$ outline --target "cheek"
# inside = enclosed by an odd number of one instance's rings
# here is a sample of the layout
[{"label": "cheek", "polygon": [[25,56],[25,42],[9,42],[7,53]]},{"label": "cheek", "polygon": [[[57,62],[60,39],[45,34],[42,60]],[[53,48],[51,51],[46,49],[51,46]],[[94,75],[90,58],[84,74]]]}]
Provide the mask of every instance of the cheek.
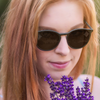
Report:
[{"label": "cheek", "polygon": [[45,52],[47,51],[42,51],[38,49],[36,52],[37,56],[37,60],[36,67],[37,65],[38,74],[42,75],[40,76],[43,77],[48,74],[50,69],[49,70],[48,63],[48,62],[50,58],[49,58],[51,54],[51,52],[49,51]]},{"label": "cheek", "polygon": [[[42,65],[43,66],[44,66],[45,56],[45,54],[40,50],[36,50],[37,60],[37,61],[36,65],[39,73],[41,73],[41,72],[43,69]],[[42,69],[42,70],[41,71],[41,69]]]},{"label": "cheek", "polygon": [[75,59],[76,62],[77,60],[77,63],[81,55],[82,51],[82,49],[76,49],[73,53],[73,55]]},{"label": "cheek", "polygon": [[50,53],[48,53],[48,52],[37,49],[36,51],[37,59],[37,67],[40,68],[44,66],[45,66],[45,65],[48,60]]},{"label": "cheek", "polygon": [[44,54],[41,50],[37,49],[36,53],[37,57],[37,64],[38,64],[42,63],[45,58],[45,52]]},{"label": "cheek", "polygon": [[79,60],[82,52],[82,48],[80,49],[71,49],[71,54],[73,58],[72,59],[72,64],[75,66]]}]

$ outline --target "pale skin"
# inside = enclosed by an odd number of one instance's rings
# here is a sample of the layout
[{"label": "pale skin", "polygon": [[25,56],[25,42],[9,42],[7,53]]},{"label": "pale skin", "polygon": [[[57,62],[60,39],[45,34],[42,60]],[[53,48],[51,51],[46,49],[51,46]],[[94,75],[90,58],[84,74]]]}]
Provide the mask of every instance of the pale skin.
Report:
[{"label": "pale skin", "polygon": [[[37,66],[41,75],[42,79],[41,81],[41,85],[45,90],[46,95],[48,100],[50,100],[49,96],[50,90],[49,86],[48,85],[44,80],[43,78],[48,74],[50,74],[54,81],[59,80],[62,76],[63,75],[68,75],[70,73],[77,63],[80,57],[82,51],[82,47],[81,49],[73,49],[70,47],[69,47],[66,39],[66,35],[62,36],[61,35],[61,40],[57,47],[55,49],[48,51],[43,51],[37,48],[37,57],[38,61]],[[60,33],[65,33],[70,31],[74,29],[81,28],[85,27],[84,26],[83,17],[84,17],[83,13],[83,9],[81,5],[79,3],[75,2],[71,2],[68,0],[65,1],[63,0],[60,1],[52,4],[48,6],[42,15],[40,21],[39,26],[39,30],[52,30],[56,31]],[[66,68],[60,69],[55,68],[49,63],[52,62],[64,62],[66,61],[70,61]]]},{"label": "pale skin", "polygon": [[[72,48],[68,46],[66,38],[66,36],[61,36],[61,40],[58,46],[54,49],[50,51],[43,51],[37,48],[36,50],[37,54],[37,61],[38,59],[37,68],[39,69],[39,73],[41,73],[41,88],[42,86],[45,92],[45,95],[47,99],[48,100],[50,100],[50,98],[49,96],[51,91],[48,84],[45,82],[44,81],[44,76],[47,76],[45,75],[50,74],[54,81],[55,81],[59,80],[62,76],[63,75],[69,75],[69,74],[75,66],[79,60],[80,56],[82,52],[82,48],[80,49],[72,49]],[[81,28],[85,27],[84,26],[84,21],[83,23],[84,17],[82,5],[77,2],[75,0],[75,2],[68,0],[62,0],[56,3],[52,3],[54,4],[49,5],[43,13],[40,20],[39,26],[39,30],[52,30],[56,31],[60,33],[65,33],[70,31],[74,29]],[[98,93],[100,93],[100,87],[98,87],[100,83],[100,79],[95,77],[94,82],[93,92],[92,94],[95,98],[95,100],[99,100],[100,96]],[[62,69],[57,69],[52,66],[49,62],[63,62],[66,61],[70,61],[70,62],[66,68]],[[74,88],[78,87],[76,86],[82,87],[82,86],[78,80],[74,80]],[[90,83],[91,81],[91,76],[86,75],[87,76],[82,75],[80,75],[80,79],[81,78],[83,82],[85,78],[88,76]]]},{"label": "pale skin", "polygon": [[[62,75],[68,75],[74,67],[78,61],[80,57],[82,51],[82,47],[81,49],[72,49],[72,48],[68,46],[66,38],[66,34],[65,36],[61,36],[61,40],[57,47],[55,49],[48,51],[43,51],[37,48],[37,55],[38,61],[37,65],[38,69],[40,69],[41,74],[44,76],[48,74],[50,74],[51,75],[53,79],[57,80],[58,78],[59,80]],[[70,0],[63,1],[63,0],[56,3],[49,5],[42,15],[40,20],[39,27],[41,27],[40,30],[45,30],[47,29],[54,30],[60,33],[65,33],[70,31],[74,29],[81,28],[83,28],[84,24],[83,19],[83,10],[81,6],[78,5],[80,4],[73,2],[68,1]],[[56,69],[51,66],[49,62],[67,62],[65,61],[71,61],[65,69]],[[41,69],[42,67],[42,71]],[[47,28],[48,27],[50,28]]]},{"label": "pale skin", "polygon": [[[45,95],[47,99],[47,100],[51,100],[50,99],[49,95],[51,91],[48,84],[45,82],[44,81],[44,76],[47,76],[45,75],[50,74],[52,78],[56,81],[60,79],[62,75],[69,75],[69,74],[75,66],[79,60],[80,56],[82,52],[82,48],[80,49],[72,49],[72,48],[68,46],[66,38],[66,36],[62,36],[59,45],[54,49],[50,51],[43,51],[37,48],[36,50],[37,54],[37,61],[38,59],[37,68],[38,68],[42,78],[41,79],[41,88],[42,86],[45,92]],[[52,3],[54,4],[49,5],[43,13],[40,20],[39,26],[39,30],[44,30],[48,29],[50,30],[54,30],[60,33],[65,33],[70,31],[74,29],[81,28],[85,27],[84,26],[83,17],[84,19],[83,9],[81,5],[75,1],[75,2],[68,0],[62,0],[56,3]],[[100,91],[100,87],[98,87],[100,84],[100,80],[97,78],[95,78],[93,91],[93,95],[95,98],[95,100],[99,100],[100,98],[100,94],[99,96]],[[70,62],[66,68],[62,69],[57,69],[52,66],[49,62],[59,62],[57,61],[61,62],[70,61]],[[74,87],[75,87],[79,86],[82,87],[79,81],[75,80],[74,83]],[[80,77],[84,82],[84,79],[87,77],[81,75]],[[88,76],[90,80],[91,83],[91,78],[92,77]],[[0,100],[3,100],[1,97]]]}]

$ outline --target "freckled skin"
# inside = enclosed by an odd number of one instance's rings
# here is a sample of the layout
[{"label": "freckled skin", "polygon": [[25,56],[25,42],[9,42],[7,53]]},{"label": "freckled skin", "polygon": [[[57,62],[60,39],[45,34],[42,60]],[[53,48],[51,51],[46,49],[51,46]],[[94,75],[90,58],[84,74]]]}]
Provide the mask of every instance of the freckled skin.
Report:
[{"label": "freckled skin", "polygon": [[[61,40],[57,47],[55,49],[48,51],[43,51],[37,48],[36,50],[37,56],[37,67],[39,71],[39,74],[40,72],[42,77],[43,77],[49,73],[54,80],[59,80],[62,76],[63,75],[68,75],[70,73],[77,63],[80,57],[82,51],[82,47],[81,49],[74,49],[68,46],[67,39],[66,41],[66,36],[61,36]],[[81,5],[75,2],[70,2],[70,0],[65,0],[67,1],[61,0],[61,1],[54,3],[48,6],[42,15],[39,24],[39,26],[45,26],[54,28],[54,29],[58,31],[56,32],[63,33],[70,31],[72,27],[78,24],[83,23],[83,10]],[[62,69],[58,69],[53,67],[49,62],[59,62],[57,61],[62,61],[62,62],[66,61],[70,61],[70,62],[66,68]],[[78,28],[83,28],[83,26],[78,26]]]}]

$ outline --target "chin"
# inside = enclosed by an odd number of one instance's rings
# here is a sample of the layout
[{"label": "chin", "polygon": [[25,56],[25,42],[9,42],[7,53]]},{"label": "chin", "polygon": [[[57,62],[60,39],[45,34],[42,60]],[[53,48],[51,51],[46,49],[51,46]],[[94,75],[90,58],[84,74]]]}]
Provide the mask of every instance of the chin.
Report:
[{"label": "chin", "polygon": [[63,77],[62,76],[66,75],[67,76],[70,74],[68,73],[60,72],[58,73],[54,72],[56,73],[51,73],[50,75],[53,80],[59,80]]}]

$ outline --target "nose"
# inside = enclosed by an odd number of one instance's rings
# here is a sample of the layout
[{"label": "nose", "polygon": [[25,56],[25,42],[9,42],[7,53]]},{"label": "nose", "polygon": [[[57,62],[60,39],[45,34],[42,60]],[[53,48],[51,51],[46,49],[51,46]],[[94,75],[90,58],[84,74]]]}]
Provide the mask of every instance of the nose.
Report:
[{"label": "nose", "polygon": [[55,49],[55,53],[59,54],[63,56],[66,56],[70,51],[66,38],[66,36],[61,36],[61,39],[58,45]]}]

